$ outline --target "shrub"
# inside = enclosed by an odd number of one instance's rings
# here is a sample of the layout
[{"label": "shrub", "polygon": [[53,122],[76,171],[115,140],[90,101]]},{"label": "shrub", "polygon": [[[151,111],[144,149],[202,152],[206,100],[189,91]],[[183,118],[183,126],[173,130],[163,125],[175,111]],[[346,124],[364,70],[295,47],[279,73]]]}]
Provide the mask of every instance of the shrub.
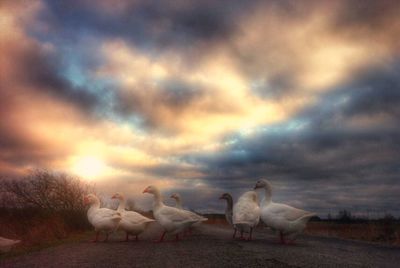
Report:
[{"label": "shrub", "polygon": [[32,245],[37,244],[54,239],[61,239],[66,237],[72,231],[84,230],[90,227],[86,215],[86,208],[83,203],[83,196],[93,191],[93,186],[76,177],[63,173],[52,172],[45,170],[37,170],[31,172],[28,176],[12,179],[0,179],[0,235],[6,236],[12,238],[19,238],[23,240],[25,245]]}]

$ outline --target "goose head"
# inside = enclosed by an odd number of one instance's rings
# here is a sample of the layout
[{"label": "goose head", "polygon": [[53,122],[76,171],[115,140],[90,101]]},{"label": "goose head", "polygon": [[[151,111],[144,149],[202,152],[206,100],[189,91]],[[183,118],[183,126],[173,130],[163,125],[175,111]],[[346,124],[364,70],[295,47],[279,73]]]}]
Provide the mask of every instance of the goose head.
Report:
[{"label": "goose head", "polygon": [[159,191],[157,187],[152,185],[149,186],[145,189],[144,189],[142,193],[147,193],[152,194],[154,195],[159,193]]},{"label": "goose head", "polygon": [[96,195],[92,194],[87,194],[89,195],[84,196],[84,199],[83,200],[85,205],[99,203],[99,200]]},{"label": "goose head", "polygon": [[228,200],[226,201],[232,200],[232,196],[228,193],[226,193],[222,194],[219,198],[221,200]]},{"label": "goose head", "polygon": [[177,201],[181,199],[180,195],[178,193],[174,193],[169,197],[175,199]]},{"label": "goose head", "polygon": [[271,189],[271,186],[269,182],[265,179],[261,179],[259,180],[258,180],[254,188],[254,190],[262,188]]},{"label": "goose head", "polygon": [[117,199],[120,200],[120,201],[125,199],[123,194],[121,193],[117,193],[119,192],[115,193],[111,198],[113,199]]}]

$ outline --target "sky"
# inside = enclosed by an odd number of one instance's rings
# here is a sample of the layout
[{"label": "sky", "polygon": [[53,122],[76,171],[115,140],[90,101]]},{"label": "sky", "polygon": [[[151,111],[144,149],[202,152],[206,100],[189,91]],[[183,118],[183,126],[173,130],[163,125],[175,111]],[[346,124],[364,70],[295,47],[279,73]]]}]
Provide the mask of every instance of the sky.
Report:
[{"label": "sky", "polygon": [[160,1],[148,0],[47,1],[2,0],[0,6],[0,178],[20,177],[33,169],[46,169],[71,173],[96,184],[97,190],[104,197],[119,191],[132,198],[144,209],[150,209],[152,198],[141,191],[150,184],[157,185],[162,191],[168,204],[174,204],[168,197],[173,192],[181,193],[185,207],[204,212],[224,212],[225,204],[217,198],[224,192],[231,192],[236,200],[241,193],[252,189],[259,178],[266,178],[273,184],[273,200],[316,212],[322,216],[345,209],[358,213],[390,213],[400,216],[400,51],[400,1],[288,1],[190,0]]}]

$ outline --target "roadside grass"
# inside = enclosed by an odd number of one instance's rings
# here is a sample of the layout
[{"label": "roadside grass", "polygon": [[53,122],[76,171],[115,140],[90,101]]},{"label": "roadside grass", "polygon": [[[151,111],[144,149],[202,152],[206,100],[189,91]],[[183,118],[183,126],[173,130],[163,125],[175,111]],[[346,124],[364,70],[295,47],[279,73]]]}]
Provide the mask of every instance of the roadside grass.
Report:
[{"label": "roadside grass", "polygon": [[[343,223],[339,221],[332,220],[332,221],[324,220],[326,221],[310,221],[307,225],[307,227],[304,232],[305,234],[326,237],[331,237],[363,241],[400,246],[400,222],[397,220],[387,220],[384,219],[380,220],[366,220],[362,222],[353,222]],[[209,219],[204,223],[224,227],[229,226],[224,217],[224,215],[205,215]],[[265,226],[260,220],[259,226]]]},{"label": "roadside grass", "polygon": [[29,243],[23,242],[19,244],[13,249],[9,252],[0,254],[0,261],[6,259],[20,256],[28,253],[40,251],[40,250],[65,244],[76,243],[85,240],[89,240],[92,235],[93,237],[93,231],[75,231],[77,232],[71,233],[66,237],[61,239],[55,239],[43,241],[40,243],[33,244],[33,245]]},{"label": "roadside grass", "polygon": [[41,250],[41,249],[54,246],[61,244],[79,241],[87,237],[91,234],[90,229],[86,228],[84,224],[79,227],[72,222],[76,221],[81,221],[80,216],[73,219],[66,220],[65,215],[52,213],[46,214],[37,213],[32,211],[23,211],[26,213],[16,213],[14,210],[13,213],[3,213],[0,218],[0,236],[5,237],[10,239],[21,240],[21,243],[17,244],[10,252],[0,254],[0,260],[6,258],[23,254],[28,252]]},{"label": "roadside grass", "polygon": [[305,234],[322,236],[327,237],[335,237],[339,238],[357,240],[380,243],[393,245],[400,246],[400,222],[387,223],[378,221],[370,221],[363,223],[348,223],[326,222],[309,222],[305,231]]}]

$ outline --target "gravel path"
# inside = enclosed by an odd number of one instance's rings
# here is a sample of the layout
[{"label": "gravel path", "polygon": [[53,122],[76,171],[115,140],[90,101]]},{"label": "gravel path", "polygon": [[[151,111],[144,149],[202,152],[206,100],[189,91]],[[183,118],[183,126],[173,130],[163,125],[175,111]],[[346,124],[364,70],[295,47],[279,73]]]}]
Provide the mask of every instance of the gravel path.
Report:
[{"label": "gravel path", "polygon": [[0,262],[0,267],[400,267],[400,247],[381,246],[369,243],[329,238],[303,236],[299,238],[296,245],[287,246],[278,244],[275,237],[268,230],[259,229],[254,232],[255,240],[250,242],[231,239],[231,230],[225,228],[205,225],[195,231],[193,235],[179,242],[173,242],[155,243],[151,241],[161,231],[155,223],[143,236],[141,241],[122,242],[118,241],[123,239],[123,234],[113,236],[109,243],[92,243],[84,241],[55,247],[17,257],[9,258]]}]

